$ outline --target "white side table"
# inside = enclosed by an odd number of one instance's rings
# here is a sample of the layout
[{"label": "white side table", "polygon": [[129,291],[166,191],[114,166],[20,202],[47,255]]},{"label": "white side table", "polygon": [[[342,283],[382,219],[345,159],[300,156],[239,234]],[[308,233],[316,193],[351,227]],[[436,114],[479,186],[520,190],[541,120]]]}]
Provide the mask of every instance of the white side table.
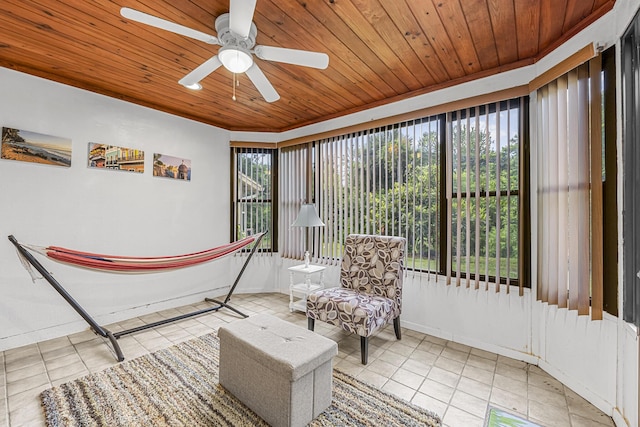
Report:
[{"label": "white side table", "polygon": [[[304,264],[293,266],[288,268],[290,277],[290,302],[289,306],[291,313],[295,310],[306,312],[306,300],[308,294],[324,287],[323,280],[324,271],[327,267],[316,265],[310,265],[306,268]],[[303,275],[303,282],[296,281],[297,275]]]}]

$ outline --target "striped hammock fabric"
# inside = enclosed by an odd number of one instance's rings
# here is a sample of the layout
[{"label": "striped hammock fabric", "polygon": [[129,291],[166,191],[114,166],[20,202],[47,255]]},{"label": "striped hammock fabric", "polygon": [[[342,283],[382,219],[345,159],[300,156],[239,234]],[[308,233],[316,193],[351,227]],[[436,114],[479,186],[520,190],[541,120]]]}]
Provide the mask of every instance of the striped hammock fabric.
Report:
[{"label": "striped hammock fabric", "polygon": [[[265,233],[259,233],[234,242],[198,252],[180,255],[157,257],[142,257],[120,256],[83,252],[56,246],[49,246],[36,251],[54,260],[86,268],[118,272],[129,272],[134,273],[160,271],[188,267],[216,259],[235,252],[258,240]],[[34,247],[26,246],[34,251]]]}]

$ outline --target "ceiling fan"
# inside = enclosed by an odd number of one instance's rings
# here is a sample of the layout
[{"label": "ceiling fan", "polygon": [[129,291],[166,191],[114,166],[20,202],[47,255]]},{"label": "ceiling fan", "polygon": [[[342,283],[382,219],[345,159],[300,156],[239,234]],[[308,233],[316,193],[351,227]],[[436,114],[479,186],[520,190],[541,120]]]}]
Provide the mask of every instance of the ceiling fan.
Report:
[{"label": "ceiling fan", "polygon": [[220,67],[223,66],[234,74],[245,73],[263,97],[268,102],[276,102],[280,96],[264,74],[254,61],[252,54],[261,60],[273,61],[321,69],[326,69],[329,59],[327,54],[323,53],[269,46],[255,45],[257,29],[252,21],[257,0],[230,0],[230,12],[218,16],[215,21],[217,36],[210,35],[158,17],[126,7],[121,8],[120,12],[123,17],[135,21],[211,44],[216,44],[221,46],[216,54],[179,80],[180,85],[194,89],[201,88],[200,81]]}]

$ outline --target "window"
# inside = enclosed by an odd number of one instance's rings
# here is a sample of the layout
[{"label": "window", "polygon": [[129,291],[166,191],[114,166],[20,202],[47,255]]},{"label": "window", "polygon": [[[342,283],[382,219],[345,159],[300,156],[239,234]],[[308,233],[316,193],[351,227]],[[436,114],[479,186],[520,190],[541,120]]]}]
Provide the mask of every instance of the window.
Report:
[{"label": "window", "polygon": [[383,234],[407,237],[407,266],[418,270],[435,271],[439,268],[439,239],[440,177],[439,173],[440,143],[442,117],[435,116],[427,118],[318,142],[316,167],[317,185],[317,203],[320,215],[327,224],[322,233],[324,243],[322,256],[337,260],[342,254],[342,242],[349,233]]},{"label": "window", "polygon": [[450,221],[448,225],[449,234],[449,266],[456,278],[457,284],[464,279],[469,287],[472,280],[476,288],[483,282],[485,287],[499,278],[502,283],[510,284],[518,279],[519,265],[519,249],[520,127],[523,100],[515,99],[450,113],[448,123],[449,128],[448,147],[450,171],[448,179],[451,190],[448,194]]},{"label": "window", "polygon": [[[291,188],[281,196],[281,227],[284,231],[295,217],[300,202],[304,200],[314,203],[326,226],[313,230],[312,251],[318,262],[337,262],[342,254],[342,244],[349,233],[398,235],[407,238],[407,269],[445,275],[459,285],[479,287],[495,280],[507,284],[524,284],[519,275],[521,216],[521,139],[525,98],[490,104],[325,139],[281,150],[281,183]],[[283,232],[283,256],[297,258],[302,256],[298,236]]]},{"label": "window", "polygon": [[231,190],[232,200],[232,241],[238,240],[250,235],[266,231],[270,232],[262,240],[259,251],[277,251],[277,239],[272,237],[278,234],[273,221],[276,213],[277,187],[274,182],[274,174],[277,174],[276,149],[245,148],[232,148],[232,186]]}]

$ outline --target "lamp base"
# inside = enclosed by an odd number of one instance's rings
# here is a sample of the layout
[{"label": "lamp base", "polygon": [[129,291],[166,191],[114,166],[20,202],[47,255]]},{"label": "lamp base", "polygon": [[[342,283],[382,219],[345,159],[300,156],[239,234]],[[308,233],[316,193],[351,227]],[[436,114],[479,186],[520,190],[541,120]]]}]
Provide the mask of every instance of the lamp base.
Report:
[{"label": "lamp base", "polygon": [[310,264],[310,254],[308,250],[306,250],[304,256],[304,262],[305,268],[308,268]]}]

